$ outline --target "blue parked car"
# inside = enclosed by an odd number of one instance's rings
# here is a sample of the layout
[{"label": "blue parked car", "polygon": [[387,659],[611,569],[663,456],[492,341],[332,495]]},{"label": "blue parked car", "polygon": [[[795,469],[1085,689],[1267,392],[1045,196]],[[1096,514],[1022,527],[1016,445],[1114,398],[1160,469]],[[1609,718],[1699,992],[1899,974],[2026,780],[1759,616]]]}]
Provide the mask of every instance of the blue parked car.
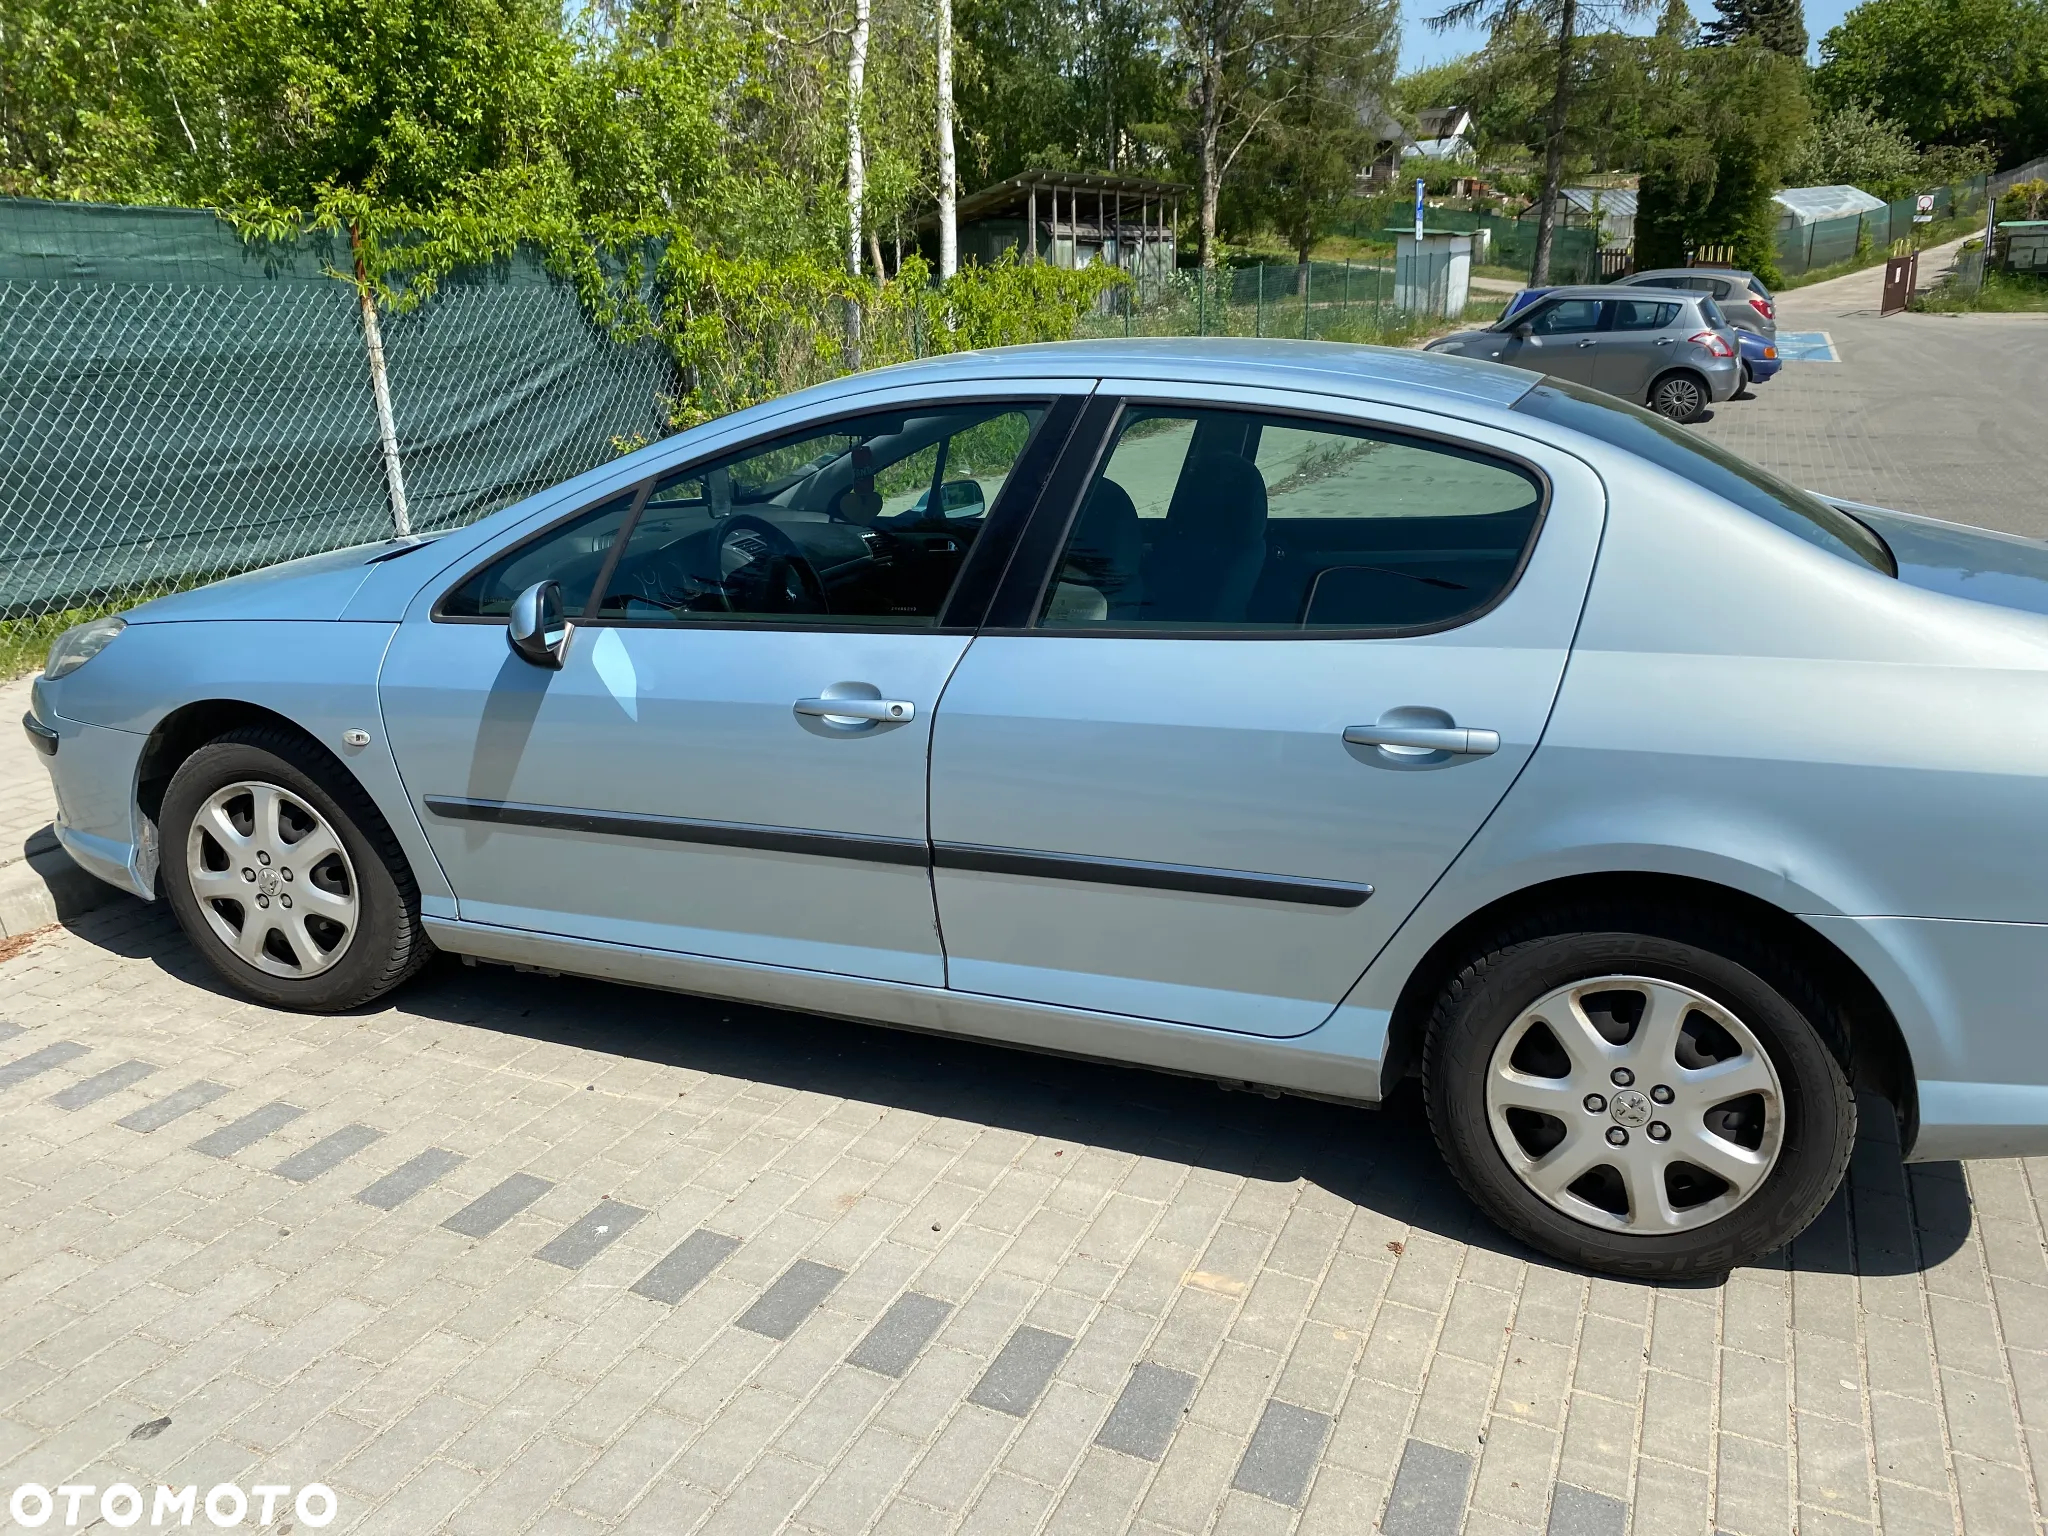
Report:
[{"label": "blue parked car", "polygon": [[1736,334],[1745,384],[1751,385],[1764,383],[1777,375],[1783,365],[1774,342],[1749,330],[1738,330]]},{"label": "blue parked car", "polygon": [[1822,1209],[1844,1177],[1863,1093],[1916,1160],[2048,1154],[2048,545],[1813,496],[1610,394],[1479,360],[1329,344],[1203,338],[979,350],[853,376],[701,425],[441,536],[337,551],[154,601],[58,638],[24,724],[56,780],[61,842],[86,869],[172,912],[227,984],[274,1008],[355,1009],[402,985],[437,951],[1369,1103],[1418,1077],[1436,1142],[1468,1192],[1513,1234],[1569,1261],[1636,1276],[1715,1272],[1784,1245]]}]

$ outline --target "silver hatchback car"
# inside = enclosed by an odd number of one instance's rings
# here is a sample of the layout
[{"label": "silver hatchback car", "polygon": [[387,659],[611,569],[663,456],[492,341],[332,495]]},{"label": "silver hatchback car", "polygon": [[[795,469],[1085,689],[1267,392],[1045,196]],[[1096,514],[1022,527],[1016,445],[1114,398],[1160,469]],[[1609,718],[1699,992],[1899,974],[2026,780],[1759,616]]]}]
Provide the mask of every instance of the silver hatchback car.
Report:
[{"label": "silver hatchback car", "polygon": [[1617,281],[1615,287],[1646,287],[1705,293],[1716,301],[1732,327],[1772,340],[1776,337],[1775,301],[1769,289],[1758,276],[1745,270],[1716,268],[1665,268],[1636,273]]},{"label": "silver hatchback car", "polygon": [[170,908],[231,986],[274,1007],[354,1009],[401,985],[435,950],[1370,1103],[1419,1077],[1436,1142],[1469,1193],[1511,1231],[1558,1256],[1627,1274],[1694,1274],[1744,1262],[1796,1235],[1840,1185],[1863,1102],[1917,1159],[2048,1154],[2048,545],[1820,499],[1613,395],[1485,362],[1331,344],[1206,338],[975,351],[851,377],[701,425],[440,537],[338,551],[148,603],[59,638],[25,723],[56,778],[61,842],[90,871]]},{"label": "silver hatchback car", "polygon": [[1743,379],[1736,338],[1716,302],[1704,293],[1675,290],[1638,290],[1622,295],[1606,285],[1551,289],[1534,306],[1512,313],[1488,329],[1453,333],[1429,344],[1428,351],[1477,358],[1583,383],[1682,422],[1697,420],[1711,405],[1734,397]]}]

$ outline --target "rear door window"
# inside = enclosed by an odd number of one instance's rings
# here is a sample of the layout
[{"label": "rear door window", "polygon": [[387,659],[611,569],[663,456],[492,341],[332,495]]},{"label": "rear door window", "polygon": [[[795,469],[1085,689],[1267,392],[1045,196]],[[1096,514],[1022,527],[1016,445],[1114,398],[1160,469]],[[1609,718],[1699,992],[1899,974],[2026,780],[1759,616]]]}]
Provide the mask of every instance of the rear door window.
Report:
[{"label": "rear door window", "polygon": [[1533,470],[1459,445],[1304,417],[1151,406],[1128,409],[1067,541],[1039,622],[1046,628],[1193,631],[1410,631],[1461,622],[1492,604],[1512,583],[1539,524],[1546,490]]},{"label": "rear door window", "polygon": [[1612,300],[1614,315],[1612,329],[1616,331],[1639,331],[1660,330],[1675,323],[1681,306],[1675,301],[1642,300]]}]

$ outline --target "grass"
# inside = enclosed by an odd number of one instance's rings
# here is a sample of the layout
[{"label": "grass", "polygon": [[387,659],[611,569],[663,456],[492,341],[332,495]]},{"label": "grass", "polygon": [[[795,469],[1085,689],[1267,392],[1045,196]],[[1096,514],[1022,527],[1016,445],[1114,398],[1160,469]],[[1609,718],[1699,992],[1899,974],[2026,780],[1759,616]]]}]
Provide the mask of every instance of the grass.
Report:
[{"label": "grass", "polygon": [[105,607],[69,609],[39,617],[0,621],[0,682],[10,681],[40,670],[50,644],[63,630],[113,610]]},{"label": "grass", "polygon": [[1994,270],[1984,276],[1981,288],[1974,282],[1956,283],[1944,282],[1913,300],[1913,310],[1934,313],[2015,313],[2048,311],[2048,276],[1999,272]]}]

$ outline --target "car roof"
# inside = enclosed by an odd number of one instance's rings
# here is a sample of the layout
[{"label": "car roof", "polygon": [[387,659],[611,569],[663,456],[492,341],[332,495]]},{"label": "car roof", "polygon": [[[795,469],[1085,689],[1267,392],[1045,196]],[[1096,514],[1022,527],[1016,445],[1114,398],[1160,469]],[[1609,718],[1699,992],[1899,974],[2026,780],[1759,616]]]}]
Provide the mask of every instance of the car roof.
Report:
[{"label": "car roof", "polygon": [[1642,284],[1644,279],[1671,276],[1694,276],[1703,275],[1747,282],[1754,279],[1755,274],[1747,270],[1729,267],[1654,268],[1642,273],[1633,274],[1621,281],[1630,284]]},{"label": "car roof", "polygon": [[852,374],[774,402],[775,407],[817,403],[881,388],[945,383],[950,380],[1049,379],[1103,377],[1176,383],[1288,387],[1390,403],[1510,407],[1535,384],[1536,377],[1523,369],[1399,348],[1293,340],[1210,337],[1106,339],[1031,344],[959,352]]},{"label": "car roof", "polygon": [[[1612,297],[1617,284],[1601,285],[1566,285],[1539,290],[1543,298],[1552,298],[1561,296],[1593,298]],[[1696,291],[1675,289],[1657,289],[1647,284],[1631,286],[1647,287],[1651,292],[1666,295],[1674,299],[1692,301],[1700,299],[1702,295]]]}]

